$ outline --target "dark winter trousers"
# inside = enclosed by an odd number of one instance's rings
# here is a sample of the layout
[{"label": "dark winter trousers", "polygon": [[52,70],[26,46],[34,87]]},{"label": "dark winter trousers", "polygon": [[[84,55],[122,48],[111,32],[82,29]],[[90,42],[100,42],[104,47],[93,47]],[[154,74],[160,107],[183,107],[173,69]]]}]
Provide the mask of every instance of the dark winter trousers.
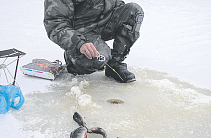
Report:
[{"label": "dark winter trousers", "polygon": [[[139,37],[139,32],[140,28],[144,15],[144,13],[141,7],[135,3],[128,3],[123,6],[119,7],[113,11],[113,14],[112,14],[110,19],[105,26],[97,28],[94,30],[83,35],[87,38],[87,41],[92,42],[100,54],[101,55],[97,58],[90,59],[86,58],[83,54],[79,53],[75,56],[73,57],[74,61],[69,61],[72,59],[69,59],[67,55],[66,58],[66,62],[70,65],[66,68],[75,68],[77,71],[74,73],[79,74],[89,74],[94,72],[102,68],[105,64],[105,62],[110,62],[108,63],[112,65],[110,66],[115,66],[116,63],[121,62],[125,59],[126,55],[129,53],[130,49],[135,42]],[[114,39],[113,45],[113,49],[109,49],[111,48],[104,42],[110,40],[111,40]],[[65,54],[68,55],[68,51],[66,51]],[[74,63],[74,67],[73,66]]]}]

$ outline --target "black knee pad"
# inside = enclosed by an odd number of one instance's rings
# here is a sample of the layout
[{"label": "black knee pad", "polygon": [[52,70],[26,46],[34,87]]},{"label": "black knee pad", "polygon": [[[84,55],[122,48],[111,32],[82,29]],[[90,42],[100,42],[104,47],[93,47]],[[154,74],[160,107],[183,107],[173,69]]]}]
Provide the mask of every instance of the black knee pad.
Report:
[{"label": "black knee pad", "polygon": [[128,29],[132,32],[139,32],[144,16],[144,14],[143,10],[138,4],[134,3],[128,3],[127,8],[130,12],[130,14],[131,14],[129,19],[127,23],[125,25],[124,23],[124,27]]}]

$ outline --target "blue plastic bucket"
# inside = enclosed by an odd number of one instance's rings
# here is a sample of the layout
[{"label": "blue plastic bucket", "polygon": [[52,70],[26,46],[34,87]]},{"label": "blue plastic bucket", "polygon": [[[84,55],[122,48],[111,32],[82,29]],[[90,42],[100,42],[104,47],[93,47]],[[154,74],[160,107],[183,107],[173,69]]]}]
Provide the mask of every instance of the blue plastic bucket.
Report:
[{"label": "blue plastic bucket", "polygon": [[17,110],[21,108],[24,102],[25,101],[22,93],[19,87],[12,85],[0,85],[0,114],[4,114],[9,111],[10,107],[11,107]]}]

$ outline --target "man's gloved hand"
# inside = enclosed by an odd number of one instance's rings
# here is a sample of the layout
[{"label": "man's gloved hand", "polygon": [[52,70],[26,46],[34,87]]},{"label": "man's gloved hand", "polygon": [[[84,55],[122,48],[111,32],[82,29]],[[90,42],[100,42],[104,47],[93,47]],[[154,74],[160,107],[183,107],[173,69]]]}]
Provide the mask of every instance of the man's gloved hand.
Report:
[{"label": "man's gloved hand", "polygon": [[85,55],[88,59],[91,59],[97,57],[99,54],[99,52],[98,52],[93,44],[94,43],[86,43],[82,45],[80,49],[80,52]]}]

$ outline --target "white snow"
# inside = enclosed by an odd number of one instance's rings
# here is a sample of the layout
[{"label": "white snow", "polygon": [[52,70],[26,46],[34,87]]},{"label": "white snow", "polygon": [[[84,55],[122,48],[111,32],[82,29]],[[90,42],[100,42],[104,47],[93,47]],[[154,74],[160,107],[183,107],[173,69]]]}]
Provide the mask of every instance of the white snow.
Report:
[{"label": "white snow", "polygon": [[[211,10],[210,6],[211,1],[207,0],[203,1],[197,0],[191,1],[185,0],[161,0],[157,1],[153,0],[144,0],[140,1],[136,0],[129,0],[132,1],[137,2],[141,5],[145,12],[145,16],[143,24],[141,30],[141,38],[137,42],[132,50],[128,59],[128,63],[135,65],[140,65],[143,67],[167,72],[176,77],[182,80],[184,80],[199,87],[211,89],[211,30]],[[137,46],[137,50],[135,49]]]},{"label": "white snow", "polygon": [[[12,109],[4,115],[0,115],[0,138],[26,137],[24,138],[33,137],[39,138],[50,137],[69,137],[70,132],[78,127],[76,123],[71,119],[73,114],[76,110],[84,116],[88,127],[94,127],[98,126],[105,129],[109,138],[158,137],[168,138],[169,137],[201,137],[206,138],[211,137],[211,131],[210,127],[211,121],[211,33],[211,0],[196,0],[192,1],[184,0],[124,0],[127,2],[135,2],[141,5],[145,13],[144,20],[141,29],[141,38],[134,44],[126,61],[131,71],[135,73],[137,81],[129,84],[120,84],[111,79],[105,77],[103,72],[98,72],[91,75],[79,76],[75,77],[64,72],[54,81],[47,80],[23,75],[19,69],[18,71],[17,82],[21,89],[25,97],[26,101],[21,109],[17,111]],[[43,58],[52,61],[59,59],[64,63],[63,54],[63,50],[48,39],[43,24],[43,20],[44,0],[17,0],[15,1],[1,0],[0,11],[1,22],[0,23],[0,50],[14,48],[26,52],[26,55],[20,59],[19,67],[31,62],[34,58]],[[109,99],[120,99],[124,101],[124,104],[112,105],[106,102]],[[7,83],[3,72],[0,71],[0,85]],[[8,67],[12,74],[14,74],[15,62]],[[112,45],[111,40],[107,44]],[[4,59],[0,59],[1,64]],[[11,78],[8,82],[12,82]],[[91,135],[94,138],[97,136]]]}]

